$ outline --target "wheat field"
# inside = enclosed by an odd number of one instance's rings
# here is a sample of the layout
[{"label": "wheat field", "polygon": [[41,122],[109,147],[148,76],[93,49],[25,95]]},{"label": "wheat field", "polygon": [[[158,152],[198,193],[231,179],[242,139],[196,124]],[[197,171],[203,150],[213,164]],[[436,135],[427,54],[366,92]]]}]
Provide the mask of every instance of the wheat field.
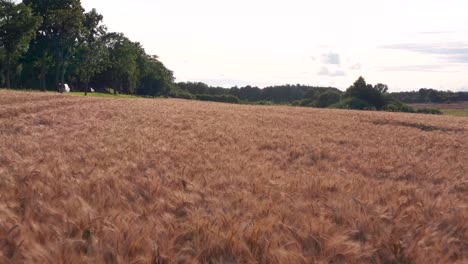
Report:
[{"label": "wheat field", "polygon": [[0,91],[0,263],[468,263],[468,118],[375,112],[366,112],[273,106],[249,106],[169,99],[122,99],[90,98],[43,93]]}]

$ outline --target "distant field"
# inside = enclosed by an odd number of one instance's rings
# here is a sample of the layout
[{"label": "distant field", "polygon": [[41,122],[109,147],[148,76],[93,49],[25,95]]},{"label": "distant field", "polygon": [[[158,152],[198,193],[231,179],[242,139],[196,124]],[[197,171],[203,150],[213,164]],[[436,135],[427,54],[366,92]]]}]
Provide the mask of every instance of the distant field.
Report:
[{"label": "distant field", "polygon": [[468,101],[463,101],[465,102],[458,102],[447,104],[436,104],[432,103],[426,104],[411,104],[411,106],[418,108],[431,108],[450,109],[468,109]]},{"label": "distant field", "polygon": [[458,116],[464,117],[468,117],[468,109],[441,109],[442,112],[447,115]]},{"label": "distant field", "polygon": [[468,256],[468,122],[461,117],[270,106],[237,105],[170,99],[112,99],[39,93],[0,91],[0,263],[467,263]]},{"label": "distant field", "polygon": [[410,105],[416,108],[436,108],[441,110],[444,114],[449,115],[457,116],[468,117],[468,101],[464,101],[466,102],[459,102],[447,104],[412,104]]}]

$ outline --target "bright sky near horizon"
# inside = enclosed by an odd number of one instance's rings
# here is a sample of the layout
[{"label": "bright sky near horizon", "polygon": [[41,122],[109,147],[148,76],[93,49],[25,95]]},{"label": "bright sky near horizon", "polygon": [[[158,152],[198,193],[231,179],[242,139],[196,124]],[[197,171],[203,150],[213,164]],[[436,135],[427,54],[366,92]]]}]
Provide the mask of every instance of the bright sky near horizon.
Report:
[{"label": "bright sky near horizon", "polygon": [[424,87],[447,90],[468,90],[468,0],[264,0],[131,0],[80,0],[86,9],[96,8],[104,17],[104,22],[111,31],[122,32],[132,40],[140,42],[149,54],[158,55],[163,63],[174,72],[177,81],[202,81],[211,85],[228,87],[233,86],[256,85],[262,87],[274,84],[304,84],[337,87],[344,90],[362,75],[370,83],[382,82],[390,86],[391,91],[413,90]]}]

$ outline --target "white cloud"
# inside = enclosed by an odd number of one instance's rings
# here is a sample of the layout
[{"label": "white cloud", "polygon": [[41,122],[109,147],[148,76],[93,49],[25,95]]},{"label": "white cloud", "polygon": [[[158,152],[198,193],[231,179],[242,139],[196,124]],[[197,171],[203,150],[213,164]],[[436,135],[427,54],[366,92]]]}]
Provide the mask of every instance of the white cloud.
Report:
[{"label": "white cloud", "polygon": [[332,71],[327,68],[329,67],[322,66],[317,74],[321,76],[338,77],[342,76],[346,76],[346,73],[343,71],[338,69],[336,70],[332,70]]},{"label": "white cloud", "polygon": [[341,63],[340,55],[337,53],[333,52],[329,52],[327,53],[323,53],[321,56],[321,62],[325,64],[338,65],[342,64]]}]

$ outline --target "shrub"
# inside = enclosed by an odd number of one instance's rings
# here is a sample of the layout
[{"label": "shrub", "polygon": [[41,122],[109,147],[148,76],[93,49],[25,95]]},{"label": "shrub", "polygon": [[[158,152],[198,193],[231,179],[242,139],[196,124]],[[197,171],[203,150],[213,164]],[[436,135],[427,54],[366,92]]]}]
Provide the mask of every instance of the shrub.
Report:
[{"label": "shrub", "polygon": [[383,109],[384,111],[393,112],[401,112],[414,113],[415,111],[415,109],[407,105],[397,101],[396,101],[386,105]]},{"label": "shrub", "polygon": [[317,99],[314,104],[316,107],[325,108],[330,106],[339,102],[341,98],[341,96],[339,93],[332,91],[328,91],[319,95]]},{"label": "shrub", "polygon": [[300,106],[300,105],[302,101],[303,100],[297,100],[292,102],[292,106]]},{"label": "shrub", "polygon": [[210,101],[219,102],[232,103],[239,104],[240,102],[239,98],[235,96],[231,95],[214,95],[202,94],[198,94],[200,95],[196,95],[196,99],[204,101]]},{"label": "shrub", "polygon": [[177,88],[175,88],[171,90],[168,95],[170,97],[176,98],[185,99],[191,100],[194,99],[194,96],[189,92],[188,91]]},{"label": "shrub", "polygon": [[[240,104],[251,105],[276,105],[273,102],[264,100],[258,101],[250,101],[242,100],[241,99]],[[294,103],[293,104],[294,106]]]},{"label": "shrub", "polygon": [[421,109],[417,109],[416,111],[417,113],[428,114],[440,115],[444,114],[438,109],[432,108],[423,108]]},{"label": "shrub", "polygon": [[257,105],[273,105],[275,104],[271,101],[261,100],[263,101],[258,101],[254,103]]},{"label": "shrub", "polygon": [[395,101],[390,104],[386,105],[384,109],[383,110],[391,112],[401,112],[412,113],[431,114],[439,115],[443,114],[439,109],[427,108],[419,109],[415,109],[405,104],[398,101]]},{"label": "shrub", "polygon": [[308,98],[306,99],[301,100],[300,106],[313,107],[315,107],[315,100],[313,99]]},{"label": "shrub", "polygon": [[365,101],[357,98],[351,97],[349,97],[337,103],[330,106],[328,107],[331,108],[346,109],[365,110],[371,110],[375,109],[372,105]]}]

